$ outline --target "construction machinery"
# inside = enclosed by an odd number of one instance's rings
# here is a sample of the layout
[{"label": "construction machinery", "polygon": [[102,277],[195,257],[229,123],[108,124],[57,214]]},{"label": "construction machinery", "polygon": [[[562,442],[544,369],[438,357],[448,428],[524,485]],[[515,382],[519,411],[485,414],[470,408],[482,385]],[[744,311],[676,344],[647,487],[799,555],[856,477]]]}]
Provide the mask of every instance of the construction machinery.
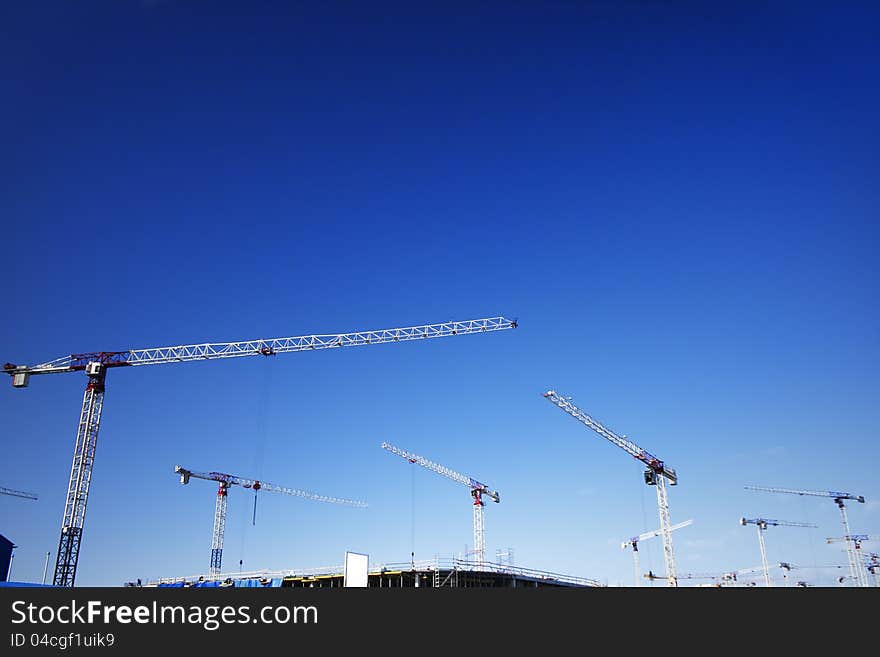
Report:
[{"label": "construction machinery", "polygon": [[12,385],[17,388],[27,387],[31,376],[57,373],[84,372],[88,378],[81,408],[56,561],[53,584],[57,586],[74,586],[103,406],[107,371],[113,368],[163,364],[253,356],[271,356],[286,353],[395,342],[411,341],[516,328],[518,322],[500,317],[457,321],[417,326],[328,335],[313,335],[219,343],[207,343],[118,351],[91,352],[74,354],[36,365],[4,364],[3,371],[11,376]]},{"label": "construction machinery", "polygon": [[767,561],[764,533],[768,526],[780,526],[810,528],[817,528],[817,525],[811,523],[795,522],[771,519],[759,518],[748,519],[743,517],[739,521],[742,526],[750,524],[756,525],[757,529],[763,568],[764,581],[766,587],[771,587],[768,562]]},{"label": "construction machinery", "polygon": [[416,454],[406,451],[384,441],[380,447],[407,460],[411,463],[419,465],[469,488],[473,501],[473,531],[475,560],[477,568],[482,568],[485,561],[485,539],[483,511],[484,507],[483,496],[488,496],[496,503],[500,503],[500,494],[496,491],[490,490],[488,486],[471,477],[464,475]]},{"label": "construction machinery", "polygon": [[[745,486],[744,489],[777,493],[793,494],[803,496],[812,496],[829,498],[833,499],[840,511],[844,530],[844,535],[847,536],[851,534],[844,500],[852,500],[861,503],[865,503],[864,496],[838,491],[826,491],[802,490],[786,488],[770,487]],[[856,554],[853,546],[851,542],[847,546],[847,554],[850,567],[850,577],[858,582]]]},{"label": "construction machinery", "polygon": [[4,487],[0,487],[0,494],[22,498],[36,501],[38,498],[36,494],[34,494],[18,490],[8,488]]},{"label": "construction machinery", "polygon": [[570,401],[571,397],[563,397],[552,389],[543,394],[545,398],[613,444],[625,451],[645,465],[644,480],[646,484],[656,486],[661,532],[666,573],[667,585],[673,587],[677,586],[666,482],[675,486],[678,481],[676,471],[661,460],[626,438],[615,433],[578,408]]},{"label": "construction machinery", "polygon": [[176,464],[174,471],[180,475],[180,482],[187,485],[190,479],[194,478],[218,482],[218,488],[215,507],[210,566],[210,575],[215,576],[220,573],[222,565],[222,557],[227,509],[227,493],[230,486],[236,485],[256,491],[265,491],[285,494],[321,502],[362,508],[366,508],[367,504],[363,502],[321,495],[302,490],[295,489],[218,472],[207,473],[191,471]]},{"label": "construction machinery", "polygon": [[868,587],[869,583],[867,575],[867,570],[864,557],[862,556],[861,547],[862,542],[870,542],[880,540],[880,537],[871,536],[863,534],[852,534],[842,537],[830,537],[825,540],[829,544],[842,542],[852,549],[855,563],[855,575],[852,579],[859,587]]},{"label": "construction machinery", "polygon": [[[810,566],[803,566],[797,565],[787,562],[779,562],[778,566],[782,571],[783,579],[787,588],[789,585],[789,577],[790,571],[795,570],[831,569],[841,569],[849,567],[841,564]],[[798,582],[798,586],[806,584],[803,582]]]},{"label": "construction machinery", "polygon": [[[676,576],[676,580],[703,580],[707,579],[715,582],[714,586],[718,586],[719,575],[710,573],[686,573]],[[668,580],[667,576],[656,575],[651,570],[642,577],[652,581],[657,580]]]},{"label": "construction machinery", "polygon": [[[639,542],[653,538],[662,534],[662,530],[658,529],[624,540],[621,545],[622,549],[626,549],[627,547],[631,547],[633,556],[635,577],[635,587],[641,587],[641,575],[639,554],[639,550],[638,546]],[[674,531],[692,524],[694,520],[690,519],[670,527],[670,531]]]}]

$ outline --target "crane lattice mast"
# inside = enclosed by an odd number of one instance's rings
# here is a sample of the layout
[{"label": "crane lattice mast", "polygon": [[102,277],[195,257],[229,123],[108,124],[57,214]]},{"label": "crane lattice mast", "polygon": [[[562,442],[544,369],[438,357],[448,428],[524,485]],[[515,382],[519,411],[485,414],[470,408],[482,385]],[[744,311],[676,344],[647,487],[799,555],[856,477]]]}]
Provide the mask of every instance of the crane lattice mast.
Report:
[{"label": "crane lattice mast", "polygon": [[180,482],[188,485],[190,478],[194,478],[218,482],[218,489],[215,506],[210,567],[210,575],[217,576],[221,571],[227,508],[227,495],[229,487],[236,485],[256,491],[260,490],[279,493],[327,503],[363,508],[368,506],[364,502],[322,495],[302,490],[277,485],[218,472],[205,473],[192,471],[176,465],[174,471],[180,475]]},{"label": "crane lattice mast", "polygon": [[677,587],[672,538],[672,534],[666,485],[667,479],[670,485],[677,485],[677,473],[661,460],[626,438],[615,433],[584,412],[554,390],[544,393],[544,397],[585,425],[644,464],[646,468],[644,479],[646,484],[656,486],[662,539],[667,582],[668,586]]},{"label": "crane lattice mast", "polygon": [[739,521],[742,526],[753,524],[757,527],[765,586],[769,588],[771,584],[768,561],[767,560],[764,533],[768,526],[780,526],[810,528],[817,528],[817,525],[811,523],[795,522],[771,519],[759,518],[748,519],[743,517]]},{"label": "crane lattice mast", "polygon": [[825,540],[828,543],[844,542],[848,547],[852,545],[853,555],[853,560],[856,565],[856,573],[855,580],[858,585],[862,587],[868,587],[869,583],[867,575],[867,565],[864,558],[861,555],[861,546],[862,542],[880,541],[880,537],[866,535],[864,534],[853,534],[842,537],[830,537]]},{"label": "crane lattice mast", "polygon": [[[851,534],[844,500],[852,500],[861,503],[865,502],[864,496],[838,491],[826,491],[802,490],[786,488],[772,487],[744,486],[745,489],[750,490],[780,493],[832,498],[840,510],[845,537]],[[850,576],[854,581],[859,582],[856,552],[852,543],[847,544],[847,553],[850,569]]]},{"label": "crane lattice mast", "polygon": [[104,399],[106,373],[109,368],[152,365],[253,356],[272,356],[276,354],[395,342],[411,341],[516,328],[518,322],[500,316],[407,327],[338,334],[314,335],[220,343],[207,343],[118,351],[93,352],[74,354],[33,366],[6,363],[2,370],[11,376],[13,386],[17,388],[27,387],[31,376],[84,371],[88,378],[83,398],[67,492],[53,582],[55,586],[74,586]]},{"label": "crane lattice mast", "polygon": [[[628,539],[622,542],[621,546],[623,550],[631,546],[633,555],[635,578],[635,587],[641,587],[641,577],[639,551],[638,545],[640,541],[647,540],[662,535],[662,529],[657,529]],[[671,526],[669,531],[674,531],[692,524],[694,520],[691,519]]]},{"label": "crane lattice mast", "polygon": [[468,487],[473,498],[473,525],[475,558],[478,568],[482,568],[485,561],[485,541],[483,512],[484,504],[482,498],[485,494],[497,503],[501,502],[499,492],[491,490],[484,484],[471,477],[459,473],[447,467],[429,460],[416,454],[404,450],[384,441],[380,447],[407,460],[411,463],[416,464]]},{"label": "crane lattice mast", "polygon": [[30,493],[4,487],[0,487],[0,494],[38,501],[37,495]]}]

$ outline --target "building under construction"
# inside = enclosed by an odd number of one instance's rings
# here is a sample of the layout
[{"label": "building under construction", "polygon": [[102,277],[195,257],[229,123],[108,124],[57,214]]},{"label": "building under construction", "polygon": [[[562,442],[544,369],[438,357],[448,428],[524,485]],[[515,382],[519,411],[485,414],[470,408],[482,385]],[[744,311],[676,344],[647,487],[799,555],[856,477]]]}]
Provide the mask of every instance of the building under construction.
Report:
[{"label": "building under construction", "polygon": [[[471,561],[453,559],[447,561],[437,560],[386,564],[371,567],[368,574],[368,588],[532,588],[545,587],[582,588],[603,586],[600,582],[591,579],[517,567],[503,564],[485,563],[478,565]],[[297,571],[257,572],[211,576],[202,575],[178,578],[163,578],[149,582],[145,586],[170,587],[242,587],[343,588],[345,583],[342,566]]]}]

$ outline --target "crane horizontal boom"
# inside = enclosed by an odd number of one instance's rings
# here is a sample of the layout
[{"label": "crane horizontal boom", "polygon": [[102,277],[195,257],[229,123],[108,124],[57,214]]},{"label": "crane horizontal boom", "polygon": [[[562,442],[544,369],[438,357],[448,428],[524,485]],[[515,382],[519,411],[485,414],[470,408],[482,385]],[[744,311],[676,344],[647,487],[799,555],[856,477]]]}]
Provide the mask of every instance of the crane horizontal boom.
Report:
[{"label": "crane horizontal boom", "polygon": [[255,490],[262,490],[290,495],[328,503],[364,508],[368,506],[365,502],[327,496],[305,491],[276,485],[260,481],[217,472],[204,473],[191,471],[176,465],[174,470],[181,475],[181,483],[185,484],[192,478],[215,481],[224,483],[228,486],[237,485]]},{"label": "crane horizontal boom", "polygon": [[819,527],[812,523],[808,523],[793,521],[776,520],[772,519],[756,518],[753,519],[741,518],[739,523],[744,526],[748,524],[753,524],[763,528],[769,526],[784,526],[793,527],[816,528]]},{"label": "crane horizontal boom", "polygon": [[751,490],[812,496],[827,497],[840,500],[845,499],[854,500],[864,504],[865,498],[860,495],[855,495],[850,493],[835,491],[819,491],[769,487],[745,486],[744,489]]},{"label": "crane horizontal boom", "polygon": [[[662,529],[658,529],[648,532],[647,532],[635,537],[631,537],[622,543],[622,548],[624,549],[636,543],[653,538],[662,534]],[[691,525],[694,521],[690,519],[669,527],[670,531],[672,531]]]},{"label": "crane horizontal boom", "polygon": [[337,334],[315,335],[219,343],[208,343],[106,352],[93,352],[68,355],[42,364],[31,366],[6,363],[2,369],[13,377],[13,386],[22,387],[27,386],[27,377],[31,375],[80,371],[85,369],[89,363],[96,362],[106,367],[135,366],[260,355],[269,356],[281,353],[414,340],[503,330],[517,327],[516,321],[500,316],[494,317],[416,326]]},{"label": "crane horizontal boom", "polygon": [[386,442],[381,443],[382,448],[407,460],[468,487],[472,490],[487,495],[493,499],[496,503],[500,502],[500,496],[498,492],[490,490],[487,486],[471,477],[461,474],[447,467],[434,462],[416,454],[404,450]]},{"label": "crane horizontal boom", "polygon": [[37,495],[30,493],[13,489],[6,488],[4,487],[0,487],[0,494],[3,494],[27,499],[36,500],[38,499]]},{"label": "crane horizontal boom", "polygon": [[854,534],[842,537],[827,537],[826,542],[830,544],[837,542],[847,542],[851,541],[856,542],[871,542],[880,540],[880,537],[866,535],[864,534]]},{"label": "crane horizontal boom", "polygon": [[600,435],[619,447],[644,464],[653,471],[666,477],[673,485],[677,484],[677,476],[675,470],[668,466],[660,459],[654,456],[625,437],[617,434],[600,423],[553,390],[544,393],[544,397]]}]

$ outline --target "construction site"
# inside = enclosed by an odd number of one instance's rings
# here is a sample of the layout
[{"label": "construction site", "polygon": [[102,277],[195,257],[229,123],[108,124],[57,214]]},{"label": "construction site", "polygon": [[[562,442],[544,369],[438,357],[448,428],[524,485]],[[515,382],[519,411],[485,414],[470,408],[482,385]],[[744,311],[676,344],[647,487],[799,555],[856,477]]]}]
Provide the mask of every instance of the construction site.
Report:
[{"label": "construction site", "polygon": [[[253,491],[256,519],[256,493],[290,495],[316,503],[368,509],[365,501],[336,497],[221,472],[192,470],[178,464],[172,469],[183,486],[200,479],[216,485],[210,558],[204,572],[185,577],[169,576],[143,582],[140,578],[125,583],[131,586],[180,587],[232,587],[339,588],[350,586],[373,588],[592,588],[604,586],[600,579],[516,567],[511,559],[491,561],[486,555],[485,506],[503,501],[500,492],[474,477],[384,441],[377,448],[457,484],[466,494],[473,524],[472,547],[463,558],[383,564],[363,562],[363,578],[360,584],[350,584],[344,567],[230,573],[224,569],[224,550],[229,490],[236,487]],[[518,321],[498,316],[408,327],[328,335],[312,335],[238,342],[194,344],[168,347],[73,354],[36,365],[5,364],[4,369],[15,388],[26,388],[34,377],[49,374],[84,373],[86,378],[51,585],[57,587],[75,586],[108,374],[115,368],[174,364],[255,356],[264,359],[290,353],[493,333],[517,328]],[[551,389],[543,393],[544,399],[600,438],[624,452],[643,466],[643,484],[653,489],[656,499],[658,528],[623,540],[621,547],[632,552],[635,587],[658,581],[671,588],[690,583],[696,586],[774,586],[770,571],[782,573],[782,586],[810,586],[790,573],[801,566],[768,560],[765,533],[769,527],[818,528],[812,523],[764,518],[739,518],[739,525],[756,527],[761,565],[719,573],[683,572],[676,564],[672,533],[692,524],[693,520],[672,524],[668,489],[679,484],[678,472],[664,460],[604,425],[575,405],[571,398]],[[866,503],[863,495],[846,492],[746,486],[749,490],[828,499],[839,509],[842,534],[826,540],[843,546],[848,562],[812,567],[838,569],[840,586],[876,587],[880,556],[861,547],[879,539],[851,531],[846,505]],[[661,541],[664,571],[658,574],[641,566],[639,546],[655,537]],[[7,576],[11,568],[14,543],[5,537],[0,542],[0,567]],[[0,494],[36,501],[37,494],[2,487]],[[50,563],[47,552],[43,580],[45,585]]]}]

